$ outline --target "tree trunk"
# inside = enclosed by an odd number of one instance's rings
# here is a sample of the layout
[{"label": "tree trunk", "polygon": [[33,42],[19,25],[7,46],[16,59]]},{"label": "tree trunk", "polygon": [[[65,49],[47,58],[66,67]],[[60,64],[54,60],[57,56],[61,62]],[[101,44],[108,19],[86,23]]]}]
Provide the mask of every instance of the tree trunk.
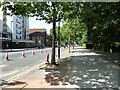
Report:
[{"label": "tree trunk", "polygon": [[73,38],[73,50],[74,48],[74,36]]},{"label": "tree trunk", "polygon": [[70,54],[70,50],[71,38],[71,34],[69,37],[69,52]]},{"label": "tree trunk", "polygon": [[53,29],[52,42],[52,53],[51,64],[55,64],[53,65],[57,64],[55,62],[55,38],[56,34],[55,30],[56,22],[53,22]]},{"label": "tree trunk", "polygon": [[55,47],[56,35],[56,18],[55,11],[56,13],[55,5],[56,4],[52,3],[53,7],[53,14],[54,12],[53,21],[53,26],[52,39],[52,53],[51,64],[55,65],[56,64],[55,59]]},{"label": "tree trunk", "polygon": [[58,59],[60,59],[60,20],[58,23]]},{"label": "tree trunk", "polygon": [[88,29],[87,34],[88,45],[91,41],[91,33],[93,26],[91,24],[93,23],[91,23],[87,24]]}]

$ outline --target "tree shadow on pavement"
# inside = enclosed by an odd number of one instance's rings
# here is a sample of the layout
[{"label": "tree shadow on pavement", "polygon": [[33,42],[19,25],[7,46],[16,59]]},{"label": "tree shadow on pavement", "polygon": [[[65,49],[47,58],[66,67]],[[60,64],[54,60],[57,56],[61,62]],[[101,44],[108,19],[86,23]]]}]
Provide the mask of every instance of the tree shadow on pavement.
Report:
[{"label": "tree shadow on pavement", "polygon": [[23,84],[28,84],[26,82],[18,81],[12,81],[14,82],[10,82],[5,85],[13,86]]},{"label": "tree shadow on pavement", "polygon": [[[64,85],[62,86],[69,85],[74,86],[82,88],[117,88],[119,87],[119,69],[118,65],[112,63],[107,60],[108,57],[104,56],[101,54],[99,55],[78,55],[65,58],[58,62],[59,64],[59,66],[57,66],[54,68],[45,68],[45,71],[49,73],[47,75],[46,73],[45,79],[47,83],[50,83],[50,85],[56,85],[54,86],[60,85]],[[116,59],[115,57],[114,59]],[[114,89],[116,90],[118,89]]]},{"label": "tree shadow on pavement", "polygon": [[79,55],[84,55],[82,56],[86,55],[90,55],[90,56],[94,55],[98,55],[104,58],[104,60],[108,61],[119,66],[120,68],[120,53],[118,52],[112,52],[114,53],[100,51],[91,49],[86,49],[82,48],[78,49],[80,48],[76,48],[72,50],[72,53],[79,53]]}]

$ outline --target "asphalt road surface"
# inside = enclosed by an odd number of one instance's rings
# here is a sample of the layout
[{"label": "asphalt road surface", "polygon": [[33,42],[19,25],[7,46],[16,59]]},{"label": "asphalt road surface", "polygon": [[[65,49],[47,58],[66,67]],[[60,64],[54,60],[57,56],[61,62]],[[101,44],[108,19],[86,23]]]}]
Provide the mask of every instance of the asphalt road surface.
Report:
[{"label": "asphalt road surface", "polygon": [[[33,67],[45,61],[46,61],[46,57],[49,53],[49,58],[50,56],[49,60],[51,57],[51,48],[46,48],[48,49],[42,49],[28,50],[24,51],[24,53],[25,57],[22,57],[22,51],[14,52],[8,52],[8,60],[5,60],[6,54],[6,52],[0,53],[0,57],[2,57],[0,60],[1,64],[0,62],[0,71],[1,69],[0,74],[0,79],[5,80],[7,80],[12,77],[18,74],[31,68],[32,67]],[[32,51],[33,51],[35,55],[32,55]],[[56,49],[56,56],[57,54],[57,47]],[[42,51],[43,53],[40,52]]]}]

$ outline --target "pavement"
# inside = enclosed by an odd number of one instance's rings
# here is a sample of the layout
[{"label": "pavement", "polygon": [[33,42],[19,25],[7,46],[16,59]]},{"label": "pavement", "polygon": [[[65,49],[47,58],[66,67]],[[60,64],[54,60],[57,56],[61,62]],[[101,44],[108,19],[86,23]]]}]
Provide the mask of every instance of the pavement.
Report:
[{"label": "pavement", "polygon": [[84,89],[88,88],[86,89],[96,88],[96,90],[98,90],[98,88],[103,88],[103,90],[120,90],[120,62],[119,64],[120,58],[120,53],[109,53],[97,51],[95,50],[85,49],[81,47],[75,47],[75,49],[71,49],[71,51],[69,54],[68,49],[69,48],[65,48],[66,50],[62,53],[61,58],[62,59],[57,59],[57,63],[58,65],[43,64],[42,66],[38,66],[32,70],[33,71],[27,73],[22,76],[10,81],[10,82],[3,86],[2,85],[2,90],[7,90],[7,88],[12,88],[12,90],[23,90],[29,88],[33,89],[38,88],[59,88],[70,89],[75,90],[80,88],[80,90]]}]

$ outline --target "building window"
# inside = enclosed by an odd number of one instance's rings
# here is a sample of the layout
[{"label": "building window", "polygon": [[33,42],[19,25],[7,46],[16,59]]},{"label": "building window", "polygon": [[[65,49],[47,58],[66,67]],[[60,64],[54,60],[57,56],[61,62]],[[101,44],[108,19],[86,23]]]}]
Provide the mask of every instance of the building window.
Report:
[{"label": "building window", "polygon": [[18,34],[18,31],[16,29],[16,34]]},{"label": "building window", "polygon": [[21,27],[18,28],[21,29]]},{"label": "building window", "polygon": [[16,34],[21,34],[21,31],[16,30]]},{"label": "building window", "polygon": [[6,9],[5,11],[4,9],[3,15],[6,15],[7,13]]},{"label": "building window", "polygon": [[2,37],[2,33],[0,33],[0,40]]},{"label": "building window", "polygon": [[16,35],[16,39],[21,39],[21,36]]},{"label": "building window", "polygon": [[20,19],[21,19],[21,16],[19,15],[16,16]]},{"label": "building window", "polygon": [[7,29],[3,29],[3,32],[7,32]]},{"label": "building window", "polygon": [[3,24],[4,27],[8,25],[4,24]]},{"label": "building window", "polygon": [[18,25],[19,24],[16,24],[16,28],[19,28]]},{"label": "building window", "polygon": [[16,39],[20,39],[19,38],[16,34]]},{"label": "building window", "polygon": [[6,21],[6,18],[3,18],[3,21]]}]

